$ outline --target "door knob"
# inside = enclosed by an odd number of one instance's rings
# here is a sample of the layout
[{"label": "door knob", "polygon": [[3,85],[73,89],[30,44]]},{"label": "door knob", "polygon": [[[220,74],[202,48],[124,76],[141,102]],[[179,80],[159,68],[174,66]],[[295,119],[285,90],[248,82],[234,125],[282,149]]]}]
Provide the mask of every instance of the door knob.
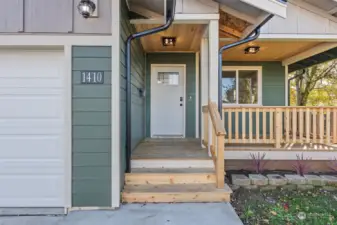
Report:
[{"label": "door knob", "polygon": [[180,105],[181,106],[183,106],[182,102]]}]

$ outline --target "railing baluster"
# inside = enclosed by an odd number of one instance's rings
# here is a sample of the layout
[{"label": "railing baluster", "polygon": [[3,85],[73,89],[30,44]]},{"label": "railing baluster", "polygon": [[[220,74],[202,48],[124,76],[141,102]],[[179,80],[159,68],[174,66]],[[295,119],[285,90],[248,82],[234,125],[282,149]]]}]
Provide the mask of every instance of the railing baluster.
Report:
[{"label": "railing baluster", "polygon": [[224,170],[225,172],[224,163],[224,137],[222,136],[218,136],[217,139],[217,144],[218,142],[217,149],[218,147],[217,154],[216,168],[217,184],[217,188],[224,188],[224,179],[225,175]]},{"label": "railing baluster", "polygon": [[269,138],[269,143],[271,143],[275,142],[274,131],[274,111],[271,107],[269,110],[269,133],[270,131]]},{"label": "railing baluster", "polygon": [[303,123],[304,125],[303,121],[304,122],[303,114],[303,110],[301,107],[299,110],[299,142],[302,143],[303,143],[303,127],[304,129],[303,125],[304,127]]},{"label": "railing baluster", "polygon": [[263,135],[263,143],[266,143],[266,132],[267,128],[266,119],[266,110],[267,109],[263,108],[263,125],[262,123],[263,129],[262,127]]},{"label": "railing baluster", "polygon": [[[208,136],[209,138],[209,116],[208,107],[203,107],[203,118],[204,122],[203,126],[204,124],[203,130],[204,130],[203,134],[204,144],[206,145],[208,145],[209,141]],[[207,147],[209,146],[205,146]]]},{"label": "railing baluster", "polygon": [[239,143],[239,109],[236,108],[235,111],[235,143]]},{"label": "railing baluster", "polygon": [[313,109],[312,115],[313,119],[312,125],[313,127],[313,143],[316,143],[317,139],[317,125],[318,127],[317,120],[317,113],[316,109]]},{"label": "railing baluster", "polygon": [[281,146],[281,142],[282,136],[281,138],[282,132],[282,125],[281,121],[282,119],[281,114],[282,112],[280,108],[276,108],[275,113],[275,148],[280,148]]},{"label": "railing baluster", "polygon": [[242,143],[245,143],[246,141],[246,115],[245,108],[242,108],[242,126],[241,130],[242,134]]},{"label": "railing baluster", "polygon": [[292,139],[293,143],[296,143],[297,135],[297,113],[296,108],[293,108],[292,113]]},{"label": "railing baluster", "polygon": [[337,109],[335,108],[334,107],[333,117],[333,121],[332,125],[333,129],[333,143],[336,144],[337,144]]},{"label": "railing baluster", "polygon": [[259,143],[260,133],[260,119],[259,108],[256,108],[256,113],[255,111],[256,115],[256,143]]},{"label": "railing baluster", "polygon": [[232,143],[232,109],[228,109],[228,127],[227,131],[228,137],[228,143]]},{"label": "railing baluster", "polygon": [[306,143],[310,143],[310,134],[311,124],[310,113],[310,109],[308,108],[306,108],[305,120],[306,120],[305,124],[307,125],[305,126],[306,132]]},{"label": "railing baluster", "polygon": [[319,127],[320,143],[323,144],[324,142],[324,112],[322,107],[320,108],[319,117]]},{"label": "railing baluster", "polygon": [[253,125],[252,127],[253,119],[252,112],[252,108],[249,108],[249,114],[248,112],[249,116],[249,143],[253,143],[253,135],[252,131]]},{"label": "railing baluster", "polygon": [[325,123],[326,129],[326,144],[330,144],[331,142],[331,132],[330,127],[331,129],[330,124],[330,110],[328,107],[326,110],[326,125]]},{"label": "railing baluster", "polygon": [[289,114],[289,108],[286,108],[285,117],[285,127],[286,143],[289,143],[289,135],[290,131],[289,126],[290,121]]}]

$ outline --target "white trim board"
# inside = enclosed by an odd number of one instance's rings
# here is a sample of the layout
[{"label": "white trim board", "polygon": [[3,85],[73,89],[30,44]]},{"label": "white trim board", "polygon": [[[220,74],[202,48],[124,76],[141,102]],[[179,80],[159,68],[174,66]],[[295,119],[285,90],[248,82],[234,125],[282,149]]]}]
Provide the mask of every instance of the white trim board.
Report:
[{"label": "white trim board", "polygon": [[[113,36],[107,35],[103,36],[99,36],[67,35],[27,35],[23,34],[11,35],[0,35],[0,46],[59,46],[71,45],[92,46],[111,46],[115,41],[114,36],[115,38],[116,33],[114,33]],[[112,27],[116,27],[113,22],[114,26]],[[119,25],[117,27],[119,30]],[[118,40],[120,39],[115,39]]]},{"label": "white trim board", "polygon": [[196,107],[195,116],[195,137],[198,138],[199,138],[199,121],[200,117],[199,112],[200,112],[199,99],[200,101],[199,92],[199,82],[200,68],[199,62],[200,64],[200,52],[196,52],[198,53],[195,53],[196,72],[196,78],[195,76],[196,82],[195,80],[196,85],[195,96],[195,103]]},{"label": "white trim board", "polygon": [[158,159],[150,159],[152,160],[147,159],[141,160],[143,159],[139,159],[135,160],[131,160],[131,167],[132,169],[139,168],[214,168],[214,165],[213,160],[209,159],[205,160],[201,159],[170,159],[166,160]]},{"label": "white trim board", "polygon": [[[178,24],[204,24],[208,24],[210,20],[219,20],[220,17],[219,14],[175,14],[175,17],[173,23]],[[157,25],[163,24],[166,22],[162,19],[158,18],[160,19],[134,19],[130,20],[130,23],[133,24],[159,24]]]},{"label": "white trim board", "polygon": [[[336,42],[337,36],[337,34],[269,34],[265,33],[264,35],[263,33],[259,36],[258,41],[291,41],[289,42],[296,41],[308,41],[327,42]],[[220,41],[234,41],[237,39],[229,38],[219,38]]]},{"label": "white trim board", "polygon": [[[114,4],[111,4],[112,20],[111,26],[112,36],[109,36],[110,42],[109,46],[111,46],[111,71],[114,76],[111,76],[111,142],[111,207],[119,207],[121,200],[120,201],[121,195],[120,196],[121,188],[121,176],[120,137],[120,109],[116,110],[116,106],[119,107],[120,101],[120,45],[125,43],[121,43],[120,32],[120,1],[115,1]],[[124,176],[124,172],[122,176]]]},{"label": "white trim board", "polygon": [[186,136],[186,104],[187,100],[186,91],[187,86],[186,85],[187,81],[186,76],[187,76],[186,71],[186,64],[151,64],[150,73],[150,90],[151,88],[150,95],[150,135],[153,139],[152,131],[153,133],[152,124],[152,112],[153,108],[152,99],[153,93],[154,93],[152,89],[152,76],[154,73],[154,69],[159,67],[182,67],[184,72],[183,75],[184,84],[183,99],[183,108],[184,106],[183,113],[183,119],[184,123],[183,130],[183,138],[187,137]]},{"label": "white trim board", "polygon": [[250,154],[255,152],[259,152],[261,154],[266,154],[265,159],[268,160],[297,160],[297,155],[302,155],[302,152],[305,159],[306,158],[312,158],[312,160],[331,160],[335,157],[336,157],[337,152],[335,151],[314,151],[316,152],[310,151],[305,151],[307,150],[299,151],[288,150],[280,151],[267,151],[269,150],[263,151],[245,151],[237,150],[233,151],[229,150],[225,150],[225,159],[228,160],[250,160],[252,159]]},{"label": "white trim board", "polygon": [[320,44],[314,47],[295,55],[283,60],[282,63],[283,66],[292,64],[302,60],[321,53],[331,49],[337,47],[337,42],[332,42],[334,43],[326,43]]},{"label": "white trim board", "polygon": [[[263,98],[262,81],[263,76],[262,75],[262,66],[223,66],[222,69],[222,71],[236,71],[236,78],[238,78],[239,74],[238,72],[241,71],[249,70],[253,70],[258,72],[258,103],[256,104],[241,104],[237,103],[229,104],[224,104],[222,105],[226,107],[235,106],[261,106]],[[236,82],[236,90],[238,90],[239,82]],[[238,102],[238,97],[237,100]]]}]

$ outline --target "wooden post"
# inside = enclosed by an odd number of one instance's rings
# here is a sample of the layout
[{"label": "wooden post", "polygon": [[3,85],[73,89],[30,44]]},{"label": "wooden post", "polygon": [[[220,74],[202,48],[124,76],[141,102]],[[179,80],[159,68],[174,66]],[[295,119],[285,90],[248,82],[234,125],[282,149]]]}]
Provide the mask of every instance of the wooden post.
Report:
[{"label": "wooden post", "polygon": [[319,113],[319,134],[320,138],[319,136],[320,140],[319,138],[320,142],[318,143],[324,144],[324,112],[322,107],[321,106]]},{"label": "wooden post", "polygon": [[246,143],[246,113],[245,108],[242,108],[242,126],[241,130],[242,134],[242,143]]},{"label": "wooden post", "polygon": [[302,143],[303,143],[303,133],[304,125],[303,110],[301,107],[299,110],[299,142]]},{"label": "wooden post", "polygon": [[316,109],[313,109],[313,113],[312,111],[313,116],[313,120],[312,124],[313,128],[313,143],[316,143],[317,135],[317,120],[316,122],[317,118],[317,113]]},{"label": "wooden post", "polygon": [[216,173],[217,185],[216,183],[217,188],[221,189],[224,188],[224,182],[225,184],[224,178],[225,174],[224,161],[224,138],[221,134],[221,136],[217,136],[217,154],[216,169]]},{"label": "wooden post", "polygon": [[228,134],[228,143],[232,143],[232,130],[233,132],[232,127],[232,110],[230,109],[228,109],[228,129],[226,130]]},{"label": "wooden post", "polygon": [[239,111],[236,107],[235,112],[235,143],[239,143]]},{"label": "wooden post", "polygon": [[253,135],[252,131],[253,125],[252,126],[253,119],[252,112],[252,108],[249,108],[249,143],[253,143]]},{"label": "wooden post", "polygon": [[256,108],[256,143],[259,143],[260,133],[260,121],[259,108]]},{"label": "wooden post", "polygon": [[209,115],[208,109],[207,105],[206,108],[204,105],[203,109],[203,113],[204,127],[203,126],[204,130],[203,135],[204,145],[208,146],[209,142],[208,135],[209,137]]},{"label": "wooden post", "polygon": [[275,121],[273,120],[275,120],[274,115],[274,111],[271,107],[269,110],[269,143],[273,143],[273,140],[275,145],[276,138],[276,136],[274,140],[274,125]]},{"label": "wooden post", "polygon": [[307,144],[310,143],[310,133],[311,127],[310,123],[311,125],[310,113],[310,109],[308,108],[306,108],[305,120],[306,120],[305,124],[307,125],[305,126],[306,132],[306,142]]},{"label": "wooden post", "polygon": [[281,138],[282,132],[282,120],[281,113],[282,113],[280,108],[276,108],[275,113],[275,148],[279,148],[281,147],[281,143],[282,137]]},{"label": "wooden post", "polygon": [[293,143],[296,143],[297,135],[297,113],[296,108],[293,108],[292,115],[292,138]]},{"label": "wooden post", "polygon": [[289,136],[290,130],[289,126],[290,122],[289,109],[290,108],[286,108],[285,117],[285,131],[286,139],[286,143],[289,143],[290,137],[289,139],[290,134]]}]

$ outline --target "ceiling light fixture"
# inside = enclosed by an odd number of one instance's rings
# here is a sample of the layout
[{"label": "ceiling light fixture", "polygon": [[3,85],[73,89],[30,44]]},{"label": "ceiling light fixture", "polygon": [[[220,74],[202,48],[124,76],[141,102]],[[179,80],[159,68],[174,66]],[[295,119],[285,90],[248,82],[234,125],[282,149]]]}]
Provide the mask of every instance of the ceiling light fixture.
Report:
[{"label": "ceiling light fixture", "polygon": [[86,19],[92,16],[93,16],[94,13],[96,9],[96,4],[91,0],[81,0],[78,5],[77,8],[79,13]]},{"label": "ceiling light fixture", "polygon": [[258,51],[259,53],[260,47],[258,46],[250,46],[244,49],[246,55],[247,54],[256,54]]},{"label": "ceiling light fixture", "polygon": [[162,37],[162,45],[165,46],[175,46],[176,42],[176,37]]}]

